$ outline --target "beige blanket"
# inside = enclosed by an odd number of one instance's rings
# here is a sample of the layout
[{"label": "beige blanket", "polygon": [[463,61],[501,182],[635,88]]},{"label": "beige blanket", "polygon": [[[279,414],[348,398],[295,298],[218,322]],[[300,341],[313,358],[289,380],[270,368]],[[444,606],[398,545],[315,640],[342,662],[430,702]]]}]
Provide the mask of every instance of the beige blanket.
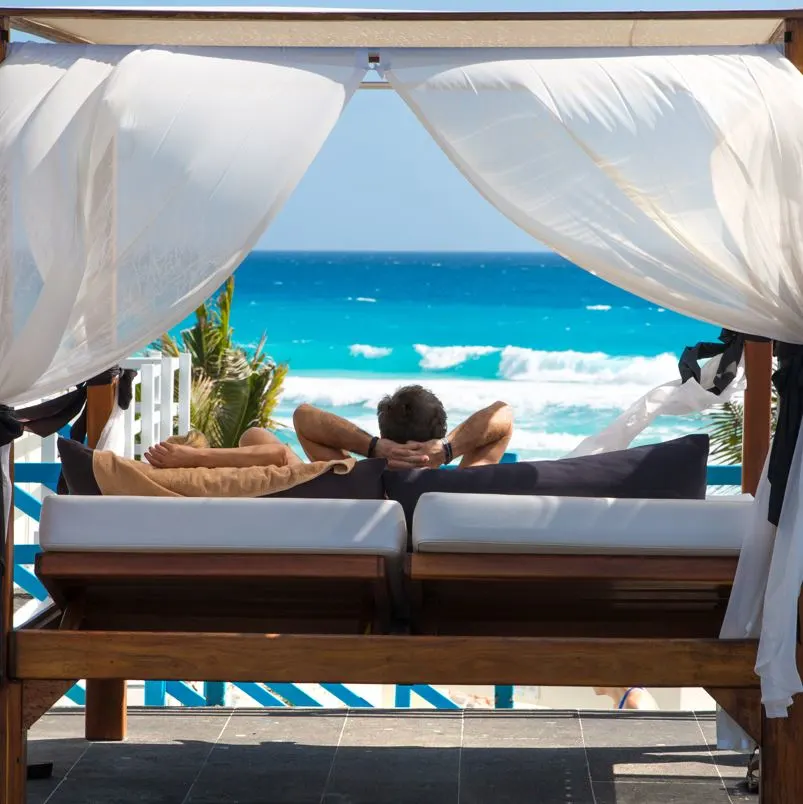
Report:
[{"label": "beige blanket", "polygon": [[103,495],[169,497],[258,497],[278,493],[307,482],[329,471],[339,474],[348,474],[357,462],[352,458],[335,461],[283,466],[259,466],[239,468],[189,468],[157,469],[145,462],[128,459],[107,451],[94,451],[93,468],[96,481]]}]

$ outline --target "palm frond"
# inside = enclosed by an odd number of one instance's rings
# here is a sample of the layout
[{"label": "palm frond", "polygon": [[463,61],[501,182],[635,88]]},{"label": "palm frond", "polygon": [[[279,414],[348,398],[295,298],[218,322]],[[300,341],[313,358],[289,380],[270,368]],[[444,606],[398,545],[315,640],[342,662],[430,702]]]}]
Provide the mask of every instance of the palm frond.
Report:
[{"label": "palm frond", "polygon": [[[231,324],[234,284],[233,276],[224,285],[216,297],[206,302],[196,310],[194,325],[180,333],[181,345],[192,357],[191,425],[203,433],[213,447],[235,447],[247,428],[254,426],[274,428],[279,425],[271,419],[281,394],[283,381],[289,368],[285,365],[277,365],[265,353],[266,335],[262,336],[255,350],[250,352],[234,344]],[[163,353],[175,356],[180,352],[178,341],[166,333],[153,346]]]},{"label": "palm frond", "polygon": [[743,421],[743,407],[740,403],[727,402],[713,411],[710,415],[712,426],[709,432],[711,445],[711,458],[727,464],[740,464],[742,455]]}]

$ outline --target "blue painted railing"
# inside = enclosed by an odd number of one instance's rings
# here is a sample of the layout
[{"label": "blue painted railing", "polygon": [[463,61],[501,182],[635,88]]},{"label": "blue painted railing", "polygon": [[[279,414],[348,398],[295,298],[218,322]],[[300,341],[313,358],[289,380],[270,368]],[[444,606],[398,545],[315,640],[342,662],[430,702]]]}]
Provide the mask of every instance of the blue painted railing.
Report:
[{"label": "blue painted railing", "polygon": [[[145,681],[144,702],[146,706],[161,707],[166,706],[168,695],[184,706],[224,706],[228,681],[205,681],[203,695],[186,683],[178,681]],[[19,483],[39,483],[52,490],[56,489],[61,467],[59,463],[16,463],[14,467],[15,488],[14,493],[15,507],[38,522],[41,514],[41,503],[29,493],[18,486]],[[237,683],[232,685],[263,707],[319,707],[324,706],[294,684]],[[47,591],[30,569],[41,549],[36,545],[15,544],[14,583],[40,601],[47,599]],[[396,685],[395,704],[396,708],[410,708],[412,692],[437,709],[457,709],[456,704],[430,685]],[[741,466],[708,466],[707,471],[708,486],[739,486],[741,482]],[[371,708],[370,703],[342,684],[320,684],[321,688],[347,706],[354,708]],[[495,689],[494,704],[497,709],[513,709],[513,685],[496,685]],[[66,695],[77,705],[85,705],[85,690],[77,683]],[[506,453],[502,459],[504,463],[516,462],[516,454]]]}]

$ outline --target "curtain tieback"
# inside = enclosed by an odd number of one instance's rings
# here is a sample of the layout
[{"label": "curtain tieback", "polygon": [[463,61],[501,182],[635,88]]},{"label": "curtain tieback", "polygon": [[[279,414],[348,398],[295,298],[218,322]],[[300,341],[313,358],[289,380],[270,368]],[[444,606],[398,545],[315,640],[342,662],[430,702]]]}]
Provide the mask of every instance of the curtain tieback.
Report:
[{"label": "curtain tieback", "polygon": [[795,449],[800,432],[803,415],[803,346],[776,342],[775,347],[775,355],[778,360],[778,368],[773,375],[773,383],[778,393],[778,408],[776,428],[768,465],[768,479],[771,486],[769,504],[768,519],[775,527],[779,523]]}]

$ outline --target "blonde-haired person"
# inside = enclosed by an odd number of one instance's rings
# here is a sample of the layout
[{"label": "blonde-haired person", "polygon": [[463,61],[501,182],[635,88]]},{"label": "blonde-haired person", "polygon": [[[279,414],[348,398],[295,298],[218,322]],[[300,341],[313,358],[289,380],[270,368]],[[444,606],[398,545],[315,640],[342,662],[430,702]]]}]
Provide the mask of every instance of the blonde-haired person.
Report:
[{"label": "blonde-haired person", "polygon": [[594,687],[594,692],[598,695],[604,695],[609,697],[613,700],[615,708],[619,710],[640,710],[655,711],[659,709],[655,700],[649,692],[643,687]]}]

